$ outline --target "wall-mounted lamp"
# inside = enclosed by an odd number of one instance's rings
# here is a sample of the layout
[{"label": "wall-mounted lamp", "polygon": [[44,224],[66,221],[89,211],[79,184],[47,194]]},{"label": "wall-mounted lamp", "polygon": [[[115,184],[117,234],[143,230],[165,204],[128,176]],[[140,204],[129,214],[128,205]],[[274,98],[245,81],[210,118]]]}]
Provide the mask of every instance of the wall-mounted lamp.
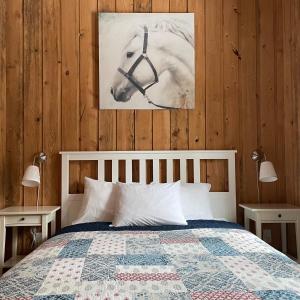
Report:
[{"label": "wall-mounted lamp", "polygon": [[38,191],[37,198],[36,206],[39,206],[40,190],[40,184],[41,180],[40,171],[41,164],[46,161],[47,157],[45,153],[41,152],[34,156],[34,158],[33,163],[26,168],[22,181],[22,185],[26,187],[38,187]]},{"label": "wall-mounted lamp", "polygon": [[258,202],[260,202],[260,196],[259,181],[264,182],[273,182],[277,180],[278,180],[278,178],[272,162],[266,160],[266,156],[265,153],[259,150],[254,150],[251,155],[252,160],[256,162],[257,183]]}]

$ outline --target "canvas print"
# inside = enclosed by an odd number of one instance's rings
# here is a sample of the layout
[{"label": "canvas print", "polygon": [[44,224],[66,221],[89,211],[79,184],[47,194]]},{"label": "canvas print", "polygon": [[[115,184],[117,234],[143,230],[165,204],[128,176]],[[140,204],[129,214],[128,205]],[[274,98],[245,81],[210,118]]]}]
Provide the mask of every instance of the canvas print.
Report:
[{"label": "canvas print", "polygon": [[190,109],[194,108],[195,96],[194,13],[99,13],[99,31],[100,109]]}]

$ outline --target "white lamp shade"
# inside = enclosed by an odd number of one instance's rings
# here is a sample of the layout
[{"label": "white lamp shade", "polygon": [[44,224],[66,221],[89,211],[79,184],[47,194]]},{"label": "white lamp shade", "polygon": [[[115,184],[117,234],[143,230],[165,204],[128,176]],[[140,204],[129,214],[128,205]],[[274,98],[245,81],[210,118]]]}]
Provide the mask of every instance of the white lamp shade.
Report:
[{"label": "white lamp shade", "polygon": [[22,181],[22,185],[28,187],[38,187],[40,183],[40,174],[39,169],[38,167],[34,165],[29,165],[31,166],[28,166],[24,174]]},{"label": "white lamp shade", "polygon": [[261,182],[273,182],[277,180],[278,180],[278,178],[273,165],[272,162],[268,161],[264,161],[260,164],[260,168],[259,179]]}]

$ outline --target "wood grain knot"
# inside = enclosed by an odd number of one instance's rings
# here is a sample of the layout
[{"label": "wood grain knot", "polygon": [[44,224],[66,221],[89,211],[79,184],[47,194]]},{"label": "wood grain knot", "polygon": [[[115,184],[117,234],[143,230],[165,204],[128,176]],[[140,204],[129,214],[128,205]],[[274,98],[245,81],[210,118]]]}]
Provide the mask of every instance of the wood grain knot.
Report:
[{"label": "wood grain knot", "polygon": [[238,49],[234,47],[233,46],[232,50],[234,54],[239,58],[237,59],[241,59],[241,56]]},{"label": "wood grain knot", "polygon": [[177,128],[173,130],[172,135],[172,136],[177,137],[179,134],[180,130],[181,129]]}]

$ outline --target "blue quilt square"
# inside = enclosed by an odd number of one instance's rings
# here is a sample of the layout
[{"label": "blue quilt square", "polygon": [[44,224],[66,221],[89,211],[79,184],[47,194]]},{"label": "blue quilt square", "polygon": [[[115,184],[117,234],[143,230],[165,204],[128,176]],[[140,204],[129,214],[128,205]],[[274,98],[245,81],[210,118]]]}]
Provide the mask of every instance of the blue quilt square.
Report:
[{"label": "blue quilt square", "polygon": [[300,272],[296,270],[297,269],[292,267],[293,265],[297,265],[298,264],[287,257],[278,253],[246,253],[242,255],[246,256],[249,260],[250,260],[254,262],[267,272],[275,277],[286,278],[296,278],[300,279]]},{"label": "blue quilt square", "polygon": [[43,282],[47,276],[48,272],[53,264],[55,260],[54,258],[46,258],[42,259],[39,259],[35,261],[28,265],[25,260],[19,263],[18,267],[11,269],[6,275],[6,276],[1,278],[0,289],[0,300],[2,295],[9,295],[13,297],[11,298],[7,297],[7,299],[24,299],[27,297],[29,298],[35,294],[39,289]]},{"label": "blue quilt square", "polygon": [[168,265],[169,261],[167,257],[163,255],[118,255],[117,258],[117,264],[122,265]]},{"label": "blue quilt square", "polygon": [[81,279],[83,281],[109,280],[114,278],[116,269],[116,259],[114,256],[104,255],[90,255],[85,258],[84,266],[82,270]]},{"label": "blue quilt square", "polygon": [[71,240],[60,252],[58,256],[58,257],[63,258],[78,258],[85,257],[92,242],[92,239],[79,239],[75,240]]},{"label": "blue quilt square", "polygon": [[39,277],[39,273],[31,277],[11,276],[7,276],[1,280],[0,291],[0,295],[8,295],[11,296],[6,298],[1,298],[1,296],[0,297],[0,299],[22,299],[29,298],[35,294],[39,289],[44,279],[45,278]]},{"label": "blue quilt square", "polygon": [[295,293],[291,291],[281,290],[266,290],[262,291],[256,291],[255,294],[261,298],[263,300],[300,300],[300,296]]},{"label": "blue quilt square", "polygon": [[184,284],[188,290],[193,292],[202,291],[219,291],[223,290],[230,291],[248,291],[248,289],[242,281],[238,278],[230,271],[213,273],[203,272],[199,271],[196,267],[187,266],[189,267],[185,267],[177,268],[177,274],[181,277]]},{"label": "blue quilt square", "polygon": [[207,248],[213,255],[218,256],[237,256],[241,254],[237,251],[237,250],[233,248],[225,242],[220,238],[216,237],[207,237],[205,238],[201,238],[199,239],[203,246]]}]

